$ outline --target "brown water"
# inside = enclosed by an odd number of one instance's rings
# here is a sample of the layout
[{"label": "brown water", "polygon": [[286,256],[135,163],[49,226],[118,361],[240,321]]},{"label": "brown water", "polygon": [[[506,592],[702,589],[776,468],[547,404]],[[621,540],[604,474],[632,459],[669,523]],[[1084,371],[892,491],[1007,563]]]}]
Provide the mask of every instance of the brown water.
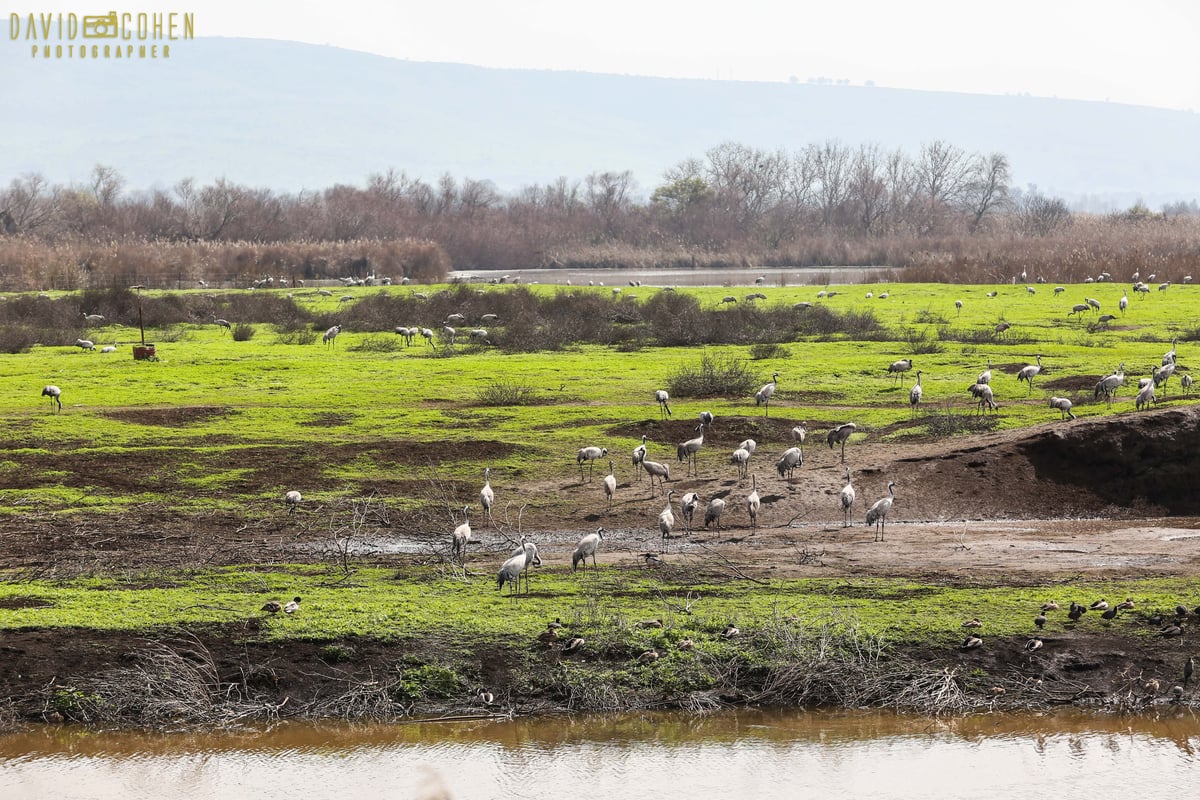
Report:
[{"label": "brown water", "polygon": [[0,738],[0,799],[75,798],[138,800],[142,798],[336,798],[340,800],[520,797],[622,800],[674,798],[738,800],[760,798],[989,798],[1013,800],[1045,795],[1055,800],[1200,797],[1197,749],[1200,745],[1200,718],[1186,709],[1172,709],[1158,718],[998,714],[940,721],[881,713],[732,712],[703,716],[657,714],[363,726],[291,724],[260,732],[159,735],[90,732],[72,728],[51,728]]}]

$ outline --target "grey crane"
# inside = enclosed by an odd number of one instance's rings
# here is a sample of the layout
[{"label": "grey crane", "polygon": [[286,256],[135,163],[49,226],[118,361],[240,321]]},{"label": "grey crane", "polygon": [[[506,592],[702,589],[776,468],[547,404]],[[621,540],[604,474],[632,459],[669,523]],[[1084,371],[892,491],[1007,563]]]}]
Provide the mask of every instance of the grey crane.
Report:
[{"label": "grey crane", "polygon": [[677,446],[677,457],[679,461],[686,461],[688,465],[688,475],[696,469],[696,455],[703,445],[704,439],[704,424],[702,421],[696,428],[700,435],[682,443]]},{"label": "grey crane", "polygon": [[604,528],[600,526],[595,532],[587,535],[581,539],[572,555],[572,572],[576,571],[581,562],[586,569],[586,559],[591,556],[594,568],[597,567],[596,560],[596,552],[603,538]]},{"label": "grey crane", "polygon": [[721,530],[721,525],[720,520],[726,505],[726,501],[722,498],[714,497],[710,499],[705,512],[704,527],[707,529],[710,523],[715,523],[718,531]]},{"label": "grey crane", "polygon": [[577,464],[579,465],[581,481],[583,480],[582,462],[587,461],[589,464],[589,480],[593,473],[594,461],[607,456],[607,449],[602,447],[588,446],[580,449],[577,454]]},{"label": "grey crane", "polygon": [[913,360],[909,358],[907,359],[901,359],[893,362],[888,366],[887,370],[894,378],[898,382],[904,373],[912,369],[913,365]]},{"label": "grey crane", "polygon": [[1017,377],[1018,381],[1027,381],[1029,388],[1031,394],[1034,378],[1042,371],[1041,356],[1037,355],[1035,359],[1037,363],[1034,365],[1028,365],[1022,368],[1018,373]]},{"label": "grey crane", "polygon": [[889,496],[877,500],[867,511],[866,522],[868,526],[874,525],[876,533],[875,541],[883,541],[887,515],[893,506],[895,494],[894,489],[896,483],[891,480],[888,485]]},{"label": "grey crane", "polygon": [[485,480],[485,484],[480,493],[480,499],[481,505],[488,518],[489,524],[492,524],[492,510],[494,503],[494,492],[490,484],[490,466],[484,470]]},{"label": "grey crane", "polygon": [[1094,392],[1094,399],[1098,399],[1101,395],[1105,396],[1108,403],[1111,406],[1112,399],[1120,386],[1124,384],[1125,380],[1123,361],[1118,367],[1115,372],[1101,379],[1096,385]]},{"label": "grey crane", "polygon": [[285,493],[285,504],[287,505],[289,514],[294,514],[299,505],[302,501],[302,496],[300,492],[296,490],[291,490]]},{"label": "grey crane", "polygon": [[82,339],[77,339],[74,346],[78,346],[82,350],[87,350],[94,351],[95,347],[94,343],[90,340]]},{"label": "grey crane", "polygon": [[746,498],[747,509],[750,519],[752,528],[757,528],[757,519],[761,504],[761,500],[757,492],[756,485],[756,476],[751,474],[752,486],[752,491]]},{"label": "grey crane", "polygon": [[1049,407],[1060,410],[1060,419],[1066,420],[1068,417],[1073,420],[1077,418],[1072,411],[1073,404],[1069,398],[1057,397],[1051,397],[1049,400]]},{"label": "grey crane", "polygon": [[842,489],[840,495],[840,504],[844,514],[844,523],[843,527],[849,527],[852,508],[856,498],[856,493],[851,481],[850,470],[846,467],[846,484]]},{"label": "grey crane", "polygon": [[90,314],[84,313],[83,315],[86,323],[91,324],[97,324],[102,322],[106,319],[104,316],[96,314]]},{"label": "grey crane", "polygon": [[992,366],[989,356],[987,359],[987,366],[985,370],[981,372],[977,378],[976,384],[989,384],[992,377]]},{"label": "grey crane", "polygon": [[1152,404],[1156,404],[1157,400],[1155,396],[1155,386],[1152,380],[1151,380],[1141,387],[1135,398],[1135,406],[1136,410],[1140,410],[1144,407],[1148,408]]},{"label": "grey crane", "polygon": [[762,386],[754,396],[756,405],[765,405],[765,410],[764,416],[769,416],[769,402],[776,389],[776,385],[779,374],[777,371],[772,374],[772,381]]},{"label": "grey crane", "polygon": [[1162,358],[1161,364],[1165,366],[1169,364],[1174,364],[1176,360],[1176,346],[1177,340],[1173,338],[1171,342],[1171,348]]},{"label": "grey crane", "polygon": [[705,426],[712,427],[714,419],[714,415],[708,411],[703,411],[699,413],[698,418],[699,422]]},{"label": "grey crane", "polygon": [[916,383],[910,390],[909,397],[910,407],[915,415],[923,393],[921,382],[922,371],[917,370]]},{"label": "grey crane", "polygon": [[675,524],[675,520],[671,505],[671,498],[674,494],[674,490],[668,490],[666,497],[666,506],[660,513],[658,517],[658,526],[661,533],[663,548],[669,547],[669,543]]},{"label": "grey crane", "polygon": [[665,419],[672,414],[669,404],[669,395],[667,391],[663,390],[655,390],[655,397],[660,409],[660,418]]},{"label": "grey crane", "polygon": [[796,446],[800,447],[801,449],[807,435],[807,429],[805,424],[802,423],[792,428],[791,433],[791,437]]},{"label": "grey crane", "polygon": [[1118,306],[1120,311],[1123,316],[1128,306],[1129,300],[1128,302],[1127,292],[1123,290],[1122,296],[1118,302]]},{"label": "grey crane", "polygon": [[686,529],[690,532],[693,522],[695,511],[699,504],[700,500],[698,493],[694,492],[689,492],[684,494],[681,500],[681,515],[685,522]]},{"label": "grey crane", "polygon": [[231,324],[229,321],[222,318],[217,318],[213,314],[213,323],[221,327],[226,330],[231,330]]},{"label": "grey crane", "polygon": [[738,474],[739,478],[743,478],[747,475],[748,469],[748,463],[750,456],[750,452],[744,448],[740,447],[732,452],[729,461],[737,466]]},{"label": "grey crane", "polygon": [[50,398],[50,405],[53,410],[57,402],[57,411],[62,411],[61,394],[61,389],[56,385],[46,385],[41,392],[41,396]]},{"label": "grey crane", "polygon": [[1185,396],[1190,394],[1190,390],[1194,382],[1192,377],[1188,374],[1183,374],[1180,379],[1180,383]]},{"label": "grey crane", "polygon": [[610,472],[604,479],[604,489],[608,505],[610,510],[617,486],[617,481],[614,472],[614,465],[612,460],[610,460]]},{"label": "grey crane", "polygon": [[669,465],[649,460],[642,460],[642,468],[650,475],[651,492],[653,496],[654,480],[655,477],[659,478],[660,488],[665,491],[665,481],[670,479]]},{"label": "grey crane", "polygon": [[1166,396],[1166,385],[1170,378],[1173,374],[1175,369],[1175,361],[1152,370],[1152,376],[1155,387],[1162,386],[1164,391],[1164,396]]},{"label": "grey crane", "polygon": [[632,464],[635,469],[637,480],[641,481],[641,472],[638,468],[646,458],[646,449],[647,435],[642,435],[641,440],[641,444],[635,448],[632,454]]},{"label": "grey crane", "polygon": [[969,387],[968,391],[976,400],[978,408],[981,414],[989,410],[996,411],[998,407],[994,400],[994,394],[990,385],[976,383]]},{"label": "grey crane", "polygon": [[828,432],[826,437],[828,446],[831,450],[836,446],[840,445],[841,449],[841,462],[845,464],[845,445],[856,429],[856,423],[850,422],[835,427]]},{"label": "grey crane", "polygon": [[469,522],[469,518],[470,506],[464,506],[463,510],[464,518],[464,522],[456,527],[452,534],[451,552],[453,556],[457,556],[465,562],[466,548],[472,536],[472,531]]},{"label": "grey crane", "polygon": [[775,465],[778,472],[781,478],[791,478],[795,469],[803,464],[803,458],[802,451],[796,446],[785,451]]},{"label": "grey crane", "polygon": [[341,331],[341,325],[334,325],[325,331],[322,338],[324,344],[328,345],[331,344],[335,344],[335,340]]},{"label": "grey crane", "polygon": [[501,567],[497,577],[498,583],[497,590],[501,591],[507,582],[510,587],[510,592],[514,597],[519,591],[520,577],[525,573],[528,582],[527,569],[541,564],[536,545],[530,542],[525,542],[520,547]]}]

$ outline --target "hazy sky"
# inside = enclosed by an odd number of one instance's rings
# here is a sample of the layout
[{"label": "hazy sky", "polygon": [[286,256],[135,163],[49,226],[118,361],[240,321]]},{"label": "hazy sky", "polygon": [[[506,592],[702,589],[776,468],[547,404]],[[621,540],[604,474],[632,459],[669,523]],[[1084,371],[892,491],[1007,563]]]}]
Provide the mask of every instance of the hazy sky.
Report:
[{"label": "hazy sky", "polygon": [[[1121,102],[1200,111],[1200,4],[1187,0],[1144,0],[1139,4],[1101,0],[1017,0],[975,4],[960,0],[826,0],[819,3],[778,0],[428,0],[390,3],[361,0],[206,0],[192,4],[145,0],[124,0],[109,4],[123,11],[150,8],[194,11],[198,35],[261,37],[326,44],[413,60],[458,62],[494,67],[548,68],[696,78],[777,81],[823,77],[894,87],[1003,94],[1014,93]],[[0,5],[22,6],[22,0],[0,0]]]}]

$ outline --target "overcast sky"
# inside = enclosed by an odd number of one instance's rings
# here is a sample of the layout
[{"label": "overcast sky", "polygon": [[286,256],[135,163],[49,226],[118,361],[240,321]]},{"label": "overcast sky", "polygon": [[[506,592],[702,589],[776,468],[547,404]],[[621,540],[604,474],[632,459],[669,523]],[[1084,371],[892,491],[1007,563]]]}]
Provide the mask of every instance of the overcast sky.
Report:
[{"label": "overcast sky", "polygon": [[[1200,111],[1200,4],[1189,0],[1145,0],[1138,4],[1105,0],[1012,0],[996,3],[972,3],[961,0],[791,0],[428,0],[385,3],[368,0],[206,0],[192,4],[146,0],[124,0],[110,4],[119,10],[164,9],[194,11],[197,35],[258,37],[326,44],[411,60],[456,62],[487,66],[577,70],[693,78],[774,81],[822,77],[903,88],[1102,100]],[[0,7],[30,5],[29,0],[0,0]]]}]

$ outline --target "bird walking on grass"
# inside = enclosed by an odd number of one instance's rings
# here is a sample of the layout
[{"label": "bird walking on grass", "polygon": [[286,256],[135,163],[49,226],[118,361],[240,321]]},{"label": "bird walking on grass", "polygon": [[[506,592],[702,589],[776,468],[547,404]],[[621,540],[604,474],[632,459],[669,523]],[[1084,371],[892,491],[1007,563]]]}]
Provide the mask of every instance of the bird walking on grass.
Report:
[{"label": "bird walking on grass", "polygon": [[61,394],[61,389],[55,385],[46,385],[41,392],[41,396],[50,398],[50,403],[52,410],[57,402],[57,411],[62,411]]}]

